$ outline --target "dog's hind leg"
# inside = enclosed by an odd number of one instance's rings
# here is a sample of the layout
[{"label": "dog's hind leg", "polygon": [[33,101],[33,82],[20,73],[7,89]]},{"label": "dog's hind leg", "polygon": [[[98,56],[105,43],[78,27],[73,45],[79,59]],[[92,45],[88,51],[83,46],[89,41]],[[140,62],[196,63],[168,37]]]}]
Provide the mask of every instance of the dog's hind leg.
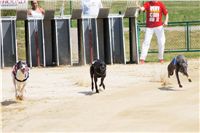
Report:
[{"label": "dog's hind leg", "polygon": [[94,76],[95,85],[96,93],[100,93],[99,92],[97,85],[97,78],[98,77]]},{"label": "dog's hind leg", "polygon": [[182,85],[181,85],[178,72],[180,71],[176,70],[176,75],[178,83],[180,88],[182,88]]},{"label": "dog's hind leg", "polygon": [[103,82],[105,77],[102,77],[101,80],[101,84],[99,86],[101,87],[102,85],[105,91],[105,86]]}]

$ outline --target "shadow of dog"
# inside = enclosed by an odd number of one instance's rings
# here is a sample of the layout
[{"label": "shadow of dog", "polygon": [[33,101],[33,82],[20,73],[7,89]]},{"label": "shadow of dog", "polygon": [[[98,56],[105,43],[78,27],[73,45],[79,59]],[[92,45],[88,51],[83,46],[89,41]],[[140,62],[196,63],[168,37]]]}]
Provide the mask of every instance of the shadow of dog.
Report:
[{"label": "shadow of dog", "polygon": [[17,102],[12,100],[6,100],[0,103],[2,104],[0,105],[4,106],[8,106],[14,104],[18,103]]}]

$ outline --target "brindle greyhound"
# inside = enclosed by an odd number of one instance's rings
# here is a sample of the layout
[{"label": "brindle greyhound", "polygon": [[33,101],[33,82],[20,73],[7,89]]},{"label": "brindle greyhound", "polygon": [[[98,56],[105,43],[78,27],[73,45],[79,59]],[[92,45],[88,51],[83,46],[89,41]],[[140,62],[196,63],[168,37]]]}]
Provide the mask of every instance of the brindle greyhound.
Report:
[{"label": "brindle greyhound", "polygon": [[188,65],[187,62],[186,58],[182,55],[179,55],[173,58],[173,59],[168,66],[168,75],[169,79],[171,75],[172,76],[174,72],[175,69],[176,77],[180,88],[181,87],[183,86],[181,85],[178,72],[180,72],[184,75],[187,76],[189,82],[193,82],[192,81],[189,76],[187,72]]},{"label": "brindle greyhound", "polygon": [[98,60],[93,61],[93,62],[90,68],[90,72],[92,84],[92,88],[91,88],[93,92],[93,79],[94,77],[95,85],[96,93],[99,93],[99,91],[97,87],[97,78],[101,78],[101,82],[99,86],[103,86],[104,90],[105,88],[105,86],[103,82],[105,77],[106,77],[106,64],[102,61],[98,59]]}]

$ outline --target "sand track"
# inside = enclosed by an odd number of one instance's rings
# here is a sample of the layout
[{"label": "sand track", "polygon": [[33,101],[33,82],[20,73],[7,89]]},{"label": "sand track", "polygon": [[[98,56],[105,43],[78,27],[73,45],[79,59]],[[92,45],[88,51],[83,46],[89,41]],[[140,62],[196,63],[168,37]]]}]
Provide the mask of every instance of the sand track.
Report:
[{"label": "sand track", "polygon": [[101,89],[100,94],[91,93],[90,84],[89,66],[75,67],[66,66],[49,68],[32,68],[29,81],[26,87],[25,100],[21,102],[15,101],[14,94],[14,89],[11,78],[11,68],[6,68],[2,70],[2,104],[1,108],[2,126],[3,132],[70,132],[74,131],[78,132],[89,131],[95,132],[99,131],[116,132],[114,131],[123,132],[161,132],[165,131],[170,132],[180,132],[184,131],[189,132],[199,131],[199,75],[200,69],[199,64],[199,60],[189,60],[189,73],[192,79],[192,83],[188,82],[186,77],[180,75],[183,88],[178,87],[175,75],[169,79],[167,77],[166,68],[168,63],[161,64],[157,63],[149,63],[142,65],[108,65],[107,70],[107,76],[105,80],[106,90]]}]

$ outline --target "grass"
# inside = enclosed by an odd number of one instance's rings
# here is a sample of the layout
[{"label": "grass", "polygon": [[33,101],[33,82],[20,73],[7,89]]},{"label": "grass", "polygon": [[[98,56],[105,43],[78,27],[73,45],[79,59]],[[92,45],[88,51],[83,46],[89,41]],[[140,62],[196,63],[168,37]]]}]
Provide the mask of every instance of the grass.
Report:
[{"label": "grass", "polygon": [[[17,44],[18,48],[17,46],[18,56],[19,60],[26,60],[25,49],[25,29],[23,28],[19,28],[21,27],[17,28],[16,32],[18,33],[16,33],[17,37]],[[23,21],[22,23],[24,23]]]},{"label": "grass", "polygon": [[[186,49],[187,44],[186,43],[186,33],[184,27],[181,28],[183,28],[182,31],[176,31],[176,29],[175,29],[172,31],[165,30],[166,42],[165,49],[168,50],[175,50]],[[200,33],[200,29],[196,31],[191,31],[190,34],[190,47],[188,48],[193,49],[200,49],[200,37],[199,39]],[[157,39],[155,35],[155,33],[153,37],[154,38],[152,38],[150,50],[154,50],[157,49]],[[144,33],[145,35],[144,31],[141,32],[140,41],[140,45],[142,45],[144,38]]]},{"label": "grass", "polygon": [[[169,21],[172,22],[187,21],[191,21],[200,20],[200,1],[175,1],[170,0],[168,1],[163,1],[163,2],[168,10],[169,14]],[[135,6],[135,4],[133,3],[127,3],[127,1],[123,0],[113,0],[111,4],[111,6],[108,0],[103,0],[103,6],[110,7],[110,13],[113,14],[119,14],[120,11],[122,15],[126,10],[127,5],[128,6]],[[48,9],[52,8],[55,9],[55,15],[58,16],[60,15],[60,10],[62,6],[63,2],[61,1],[57,1],[56,3],[52,2],[49,4],[46,2],[40,2],[41,7],[45,8],[43,9]],[[70,3],[70,1],[68,0],[64,2],[64,14],[66,15],[70,15],[73,8],[81,8],[81,4],[75,0]],[[16,11],[12,10],[11,11],[3,10],[2,9],[1,15],[4,16],[12,16],[16,15]],[[138,18],[138,20],[140,23],[144,23],[145,21],[145,16],[146,16],[144,12],[141,12]],[[125,25],[127,28],[128,24],[128,22],[126,19],[125,21]],[[74,21],[71,25],[76,26],[75,22]],[[140,1],[140,5],[142,5],[144,1]],[[18,24],[18,26],[23,27],[23,25],[22,24]],[[27,8],[30,8],[30,4],[29,2],[29,7]]]},{"label": "grass", "polygon": [[[170,61],[176,56],[182,54],[183,55],[188,59],[200,59],[200,53],[198,52],[177,52],[171,53],[165,52],[164,55],[164,60],[166,61]],[[157,53],[150,53],[147,55],[146,62],[158,62],[158,60]]]}]

